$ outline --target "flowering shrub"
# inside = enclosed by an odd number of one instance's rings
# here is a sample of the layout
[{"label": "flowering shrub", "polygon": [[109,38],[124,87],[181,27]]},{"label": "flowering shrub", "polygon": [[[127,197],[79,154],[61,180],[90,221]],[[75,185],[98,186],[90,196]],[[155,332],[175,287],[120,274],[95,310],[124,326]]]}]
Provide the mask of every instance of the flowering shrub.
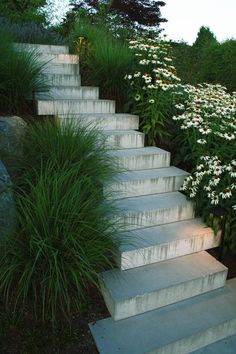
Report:
[{"label": "flowering shrub", "polygon": [[129,83],[129,90],[130,102],[132,111],[140,116],[141,122],[141,127],[143,131],[147,136],[149,144],[154,144],[156,139],[167,135],[167,133],[165,125],[167,116],[170,116],[171,112],[171,94],[174,88],[176,88],[177,84],[180,80],[176,75],[175,69],[172,64],[172,60],[170,56],[170,48],[169,44],[160,39],[140,38],[139,39],[130,41],[129,43],[129,47],[134,53],[136,61],[132,71],[125,78]]},{"label": "flowering shrub", "polygon": [[213,206],[220,205],[228,209],[232,226],[235,221],[236,197],[236,93],[231,94],[227,93],[225,88],[219,85],[202,84],[196,87],[190,86],[182,86],[176,107],[180,113],[172,118],[179,122],[181,131],[179,142],[182,147],[180,154],[185,155],[184,160],[190,160],[191,159],[194,167],[191,175],[187,177],[182,188],[195,202],[197,209],[202,212],[208,206]]}]

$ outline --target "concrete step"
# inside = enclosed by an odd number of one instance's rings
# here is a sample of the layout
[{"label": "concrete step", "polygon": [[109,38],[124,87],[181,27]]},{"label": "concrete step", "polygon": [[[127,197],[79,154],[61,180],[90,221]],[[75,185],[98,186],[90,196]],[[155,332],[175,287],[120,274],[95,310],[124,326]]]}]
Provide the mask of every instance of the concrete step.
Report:
[{"label": "concrete step", "polygon": [[163,225],[126,232],[120,236],[124,243],[120,246],[117,258],[117,265],[123,270],[134,268],[155,263],[205,250],[219,246],[220,242],[220,233],[215,237],[213,230],[205,225],[205,224],[201,219],[197,218]]},{"label": "concrete step", "polygon": [[158,168],[170,167],[170,152],[160,149],[156,147],[144,147],[146,148],[132,149],[118,150],[114,150],[109,152],[111,156],[116,158],[118,165],[122,168],[129,170],[138,170]]},{"label": "concrete step", "polygon": [[188,173],[178,168],[174,167],[170,167],[166,168],[162,168],[149,170],[129,171],[120,173],[115,176],[115,181],[104,187],[104,191],[112,193],[111,194],[114,199],[121,198],[152,194],[169,192],[178,191],[183,184],[184,180],[188,175]]},{"label": "concrete step", "polygon": [[49,64],[55,63],[58,64],[79,64],[79,58],[77,55],[67,54],[49,54],[39,53],[38,58],[39,61],[45,63],[45,62]]},{"label": "concrete step", "polygon": [[120,321],[115,321],[110,318],[94,322],[89,325],[100,354],[129,354],[133,353],[138,354],[186,354],[220,340],[236,334],[236,278],[227,282],[227,286],[174,304]]},{"label": "concrete step", "polygon": [[[76,114],[70,115],[70,119],[75,120],[73,121],[77,120],[80,122],[90,123],[98,128],[98,129],[103,130],[134,130],[138,129],[139,125],[139,120],[138,116],[130,114],[127,114],[115,113],[113,114]],[[65,120],[69,117],[61,115],[59,117],[63,120]]]},{"label": "concrete step", "polygon": [[70,75],[74,75],[76,76],[80,74],[80,69],[78,64],[70,63],[48,63],[43,67],[42,72],[45,74],[53,74]]},{"label": "concrete step", "polygon": [[50,88],[48,92],[36,93],[35,98],[39,100],[66,99],[93,99],[97,100],[99,97],[99,89],[96,87],[88,87],[80,86],[82,87],[74,86],[54,86]]},{"label": "concrete step", "polygon": [[69,54],[69,50],[68,46],[58,45],[48,45],[36,44],[20,43],[16,43],[15,46],[18,50],[31,51],[35,51],[40,54]]},{"label": "concrete step", "polygon": [[70,117],[70,112],[71,114],[78,113],[115,113],[115,101],[107,100],[77,100],[54,100],[50,101],[44,100],[40,100],[36,101],[37,109],[37,115],[51,115],[64,114]]},{"label": "concrete step", "polygon": [[100,279],[102,293],[106,304],[114,320],[119,320],[159,308],[224,286],[227,275],[227,268],[206,252],[197,253],[138,268],[125,271],[121,271],[117,269],[110,270],[102,273]]},{"label": "concrete step", "polygon": [[192,352],[192,354],[235,354],[236,352],[236,335],[228,337],[202,348],[196,351]]},{"label": "concrete step", "polygon": [[41,75],[42,77],[46,82],[49,86],[66,86],[66,87],[70,86],[77,87],[81,86],[81,77],[80,75],[74,76],[76,75],[58,74],[52,74],[46,73]]},{"label": "concrete step", "polygon": [[105,130],[101,132],[106,136],[106,141],[108,145],[112,148],[117,149],[130,149],[139,148],[144,146],[144,139],[145,137],[143,133],[132,130]]},{"label": "concrete step", "polygon": [[192,203],[186,199],[184,195],[178,192],[173,192],[169,193],[158,194],[121,199],[114,201],[114,205],[124,213],[120,217],[120,222],[124,227],[125,230],[131,230],[160,225],[194,218],[194,212]]}]

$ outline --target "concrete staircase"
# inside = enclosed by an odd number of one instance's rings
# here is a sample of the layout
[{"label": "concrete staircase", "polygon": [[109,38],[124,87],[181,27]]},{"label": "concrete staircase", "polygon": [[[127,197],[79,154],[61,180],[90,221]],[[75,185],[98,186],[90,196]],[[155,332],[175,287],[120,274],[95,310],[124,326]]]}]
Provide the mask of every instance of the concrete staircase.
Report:
[{"label": "concrete staircase", "polygon": [[[115,114],[115,101],[98,99],[98,88],[82,87],[77,58],[68,54],[68,48],[63,46],[34,46],[40,60],[48,59],[48,65],[43,73],[49,80],[51,87],[48,95],[36,93],[36,103],[38,115],[58,115],[62,121],[71,118],[95,123],[107,138],[107,142],[111,148],[110,153],[125,170],[117,175],[113,182],[104,186],[104,190],[114,193],[114,202],[122,211],[121,221],[125,229],[120,236],[127,241],[117,251],[117,268],[102,273],[100,277],[101,290],[112,317],[89,324],[100,354],[150,354],[221,353],[236,353],[236,279],[226,282],[227,269],[204,250],[218,246],[221,237],[215,237],[212,230],[204,225],[201,219],[195,218],[192,203],[178,191],[188,173],[170,165],[170,153],[156,147],[144,147],[144,135],[137,131],[139,120],[135,115]],[[24,50],[30,50],[33,46],[21,45]]]}]

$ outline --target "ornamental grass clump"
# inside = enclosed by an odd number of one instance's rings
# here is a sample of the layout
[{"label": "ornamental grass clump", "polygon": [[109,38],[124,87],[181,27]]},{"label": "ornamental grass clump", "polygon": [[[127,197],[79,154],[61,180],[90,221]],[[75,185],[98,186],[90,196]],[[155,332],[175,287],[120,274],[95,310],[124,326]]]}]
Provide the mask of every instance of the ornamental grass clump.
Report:
[{"label": "ornamental grass clump", "polygon": [[[76,23],[69,40],[75,45],[77,42],[76,52],[79,54],[82,65],[84,75],[83,76],[90,85],[94,85],[99,87],[101,97],[108,99],[116,99],[119,108],[121,108],[123,102],[126,97],[126,84],[124,77],[132,65],[133,57],[132,53],[126,43],[112,36],[105,28],[99,27],[99,28],[85,20],[81,20]],[[85,38],[82,41],[80,46],[80,39]]]},{"label": "ornamental grass clump", "polygon": [[129,47],[134,53],[136,59],[132,71],[125,77],[129,84],[129,98],[130,110],[140,116],[141,122],[141,129],[147,136],[149,144],[155,145],[157,139],[168,136],[166,127],[167,119],[171,114],[172,108],[171,104],[172,100],[172,93],[181,79],[177,77],[175,68],[172,62],[170,47],[168,43],[160,39],[143,38],[139,38],[129,42]]},{"label": "ornamental grass clump", "polygon": [[115,172],[115,168],[99,135],[94,129],[69,125],[56,126],[51,123],[37,124],[28,129],[24,146],[24,156],[21,161],[21,167],[16,194],[16,201],[19,225],[17,233],[8,238],[1,246],[0,269],[0,295],[4,304],[17,313],[24,314],[24,310],[32,312],[37,319],[51,321],[53,325],[60,320],[72,318],[73,314],[82,310],[87,300],[88,291],[91,287],[98,288],[98,272],[111,266],[117,249],[117,242],[115,238],[117,231],[117,225],[114,220],[116,212],[106,196],[102,191],[102,184],[109,180]]},{"label": "ornamental grass clump", "polygon": [[13,38],[6,31],[1,29],[0,32],[0,50],[1,54],[0,65],[0,114],[18,114],[27,111],[27,100],[31,97],[33,92],[38,91],[46,91],[48,88],[46,81],[41,75],[45,64],[39,62],[38,57],[36,52],[29,52],[17,51],[13,44]]},{"label": "ornamental grass clump", "polygon": [[[220,205],[228,209],[229,231],[232,237],[235,232],[235,223],[236,219],[234,210],[236,203],[236,93],[229,94],[224,87],[219,85],[203,84],[195,87],[191,86],[186,86],[182,87],[182,95],[177,96],[179,101],[176,105],[176,109],[180,112],[172,118],[177,121],[180,129],[179,134],[176,140],[176,144],[182,148],[179,151],[179,159],[190,162],[193,167],[191,175],[184,182],[183,189],[194,201],[198,212],[202,213],[207,212],[207,207]],[[234,234],[233,246],[236,251],[236,242]]]}]

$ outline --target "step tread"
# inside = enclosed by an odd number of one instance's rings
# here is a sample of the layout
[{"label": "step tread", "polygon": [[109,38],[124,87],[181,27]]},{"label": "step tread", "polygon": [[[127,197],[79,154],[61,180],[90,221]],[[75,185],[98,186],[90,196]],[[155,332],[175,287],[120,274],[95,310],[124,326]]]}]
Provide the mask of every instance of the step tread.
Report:
[{"label": "step tread", "polygon": [[221,340],[207,346],[191,353],[192,354],[235,354],[236,352],[236,335],[234,335]]},{"label": "step tread", "polygon": [[115,206],[127,212],[131,211],[132,212],[146,212],[150,210],[157,209],[161,209],[170,208],[179,205],[179,206],[184,205],[192,205],[192,202],[187,200],[185,196],[179,192],[171,192],[169,193],[157,194],[149,195],[134,197],[119,199],[114,202]]},{"label": "step tread", "polygon": [[178,240],[192,238],[196,236],[207,235],[213,235],[214,233],[210,227],[206,227],[206,224],[199,218],[195,218],[195,219],[180,221],[172,223],[135,230],[130,231],[123,233],[120,236],[121,238],[127,241],[119,247],[120,252],[127,252],[144,248],[176,241]]},{"label": "step tread", "polygon": [[169,166],[171,167],[164,168],[160,168],[145,170],[132,171],[128,171],[122,172],[116,175],[115,178],[114,182],[111,182],[111,184],[115,182],[120,182],[139,181],[149,179],[166,178],[178,176],[187,176],[190,174],[189,173],[183,170],[173,166]]},{"label": "step tread", "polygon": [[114,301],[119,302],[135,297],[144,295],[151,292],[173,287],[173,286],[219,272],[227,271],[227,268],[206,252],[205,251],[177,258],[158,263],[124,271],[120,271],[118,268],[101,273],[101,276]]},{"label": "step tread", "polygon": [[[128,354],[133,353],[137,354],[152,353],[189,353],[213,342],[217,340],[236,333],[236,278],[227,282],[227,286],[165,307],[119,321],[115,321],[109,318],[89,324],[95,340],[100,354]],[[161,351],[164,346],[167,351]]]}]

